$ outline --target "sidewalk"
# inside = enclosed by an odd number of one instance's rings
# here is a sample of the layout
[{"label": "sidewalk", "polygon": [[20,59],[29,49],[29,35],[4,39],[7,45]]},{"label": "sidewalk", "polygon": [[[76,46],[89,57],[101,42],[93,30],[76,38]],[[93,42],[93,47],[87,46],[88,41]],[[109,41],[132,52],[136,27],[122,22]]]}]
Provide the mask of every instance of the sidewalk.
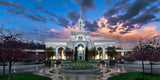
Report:
[{"label": "sidewalk", "polygon": [[[13,64],[12,69],[21,69],[34,68],[44,66],[46,64],[36,64],[32,65],[18,65],[14,66]],[[0,71],[3,70],[3,66],[0,66]],[[8,66],[6,66],[6,71],[8,68]]]},{"label": "sidewalk", "polygon": [[[142,65],[140,64],[116,64],[114,65],[120,67],[124,66],[126,68],[142,68]],[[160,65],[153,65],[153,68],[160,68]],[[150,65],[144,65],[145,68],[150,68]]]}]

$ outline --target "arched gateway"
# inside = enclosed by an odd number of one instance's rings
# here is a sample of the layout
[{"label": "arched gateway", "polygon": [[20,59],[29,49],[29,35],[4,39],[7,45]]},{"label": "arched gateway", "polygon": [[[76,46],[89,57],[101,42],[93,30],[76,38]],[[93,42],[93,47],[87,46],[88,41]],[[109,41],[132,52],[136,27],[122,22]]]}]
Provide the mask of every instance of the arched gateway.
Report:
[{"label": "arched gateway", "polygon": [[81,44],[80,43],[77,47],[77,60],[85,60],[85,47]]}]

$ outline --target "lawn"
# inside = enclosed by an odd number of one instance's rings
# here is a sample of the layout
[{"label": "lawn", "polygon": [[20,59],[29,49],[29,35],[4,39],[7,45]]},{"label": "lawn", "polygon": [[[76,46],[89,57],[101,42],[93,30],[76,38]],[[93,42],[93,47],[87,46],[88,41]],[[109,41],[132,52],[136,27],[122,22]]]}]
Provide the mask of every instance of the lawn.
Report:
[{"label": "lawn", "polygon": [[[29,73],[12,73],[12,75],[11,80],[53,80],[51,78],[40,76]],[[7,80],[9,78],[0,78],[0,80]],[[1,74],[0,76],[2,76]]]},{"label": "lawn", "polygon": [[[130,73],[126,73],[115,76],[109,78],[108,80],[135,80],[137,78],[142,78],[142,73],[140,72],[128,72]],[[152,80],[160,80],[160,76],[156,76],[145,75],[145,79]],[[154,74],[159,74],[160,75],[160,73],[156,73]]]}]

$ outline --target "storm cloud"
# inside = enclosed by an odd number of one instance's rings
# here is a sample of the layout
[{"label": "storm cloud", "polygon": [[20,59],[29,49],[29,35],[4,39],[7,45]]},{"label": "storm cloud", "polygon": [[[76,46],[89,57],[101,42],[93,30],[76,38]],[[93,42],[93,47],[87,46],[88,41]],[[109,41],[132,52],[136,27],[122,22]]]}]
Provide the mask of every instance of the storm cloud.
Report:
[{"label": "storm cloud", "polygon": [[11,7],[22,10],[26,10],[25,6],[24,8],[20,3],[15,3],[11,1],[8,1],[0,0],[0,5],[7,6],[7,7]]},{"label": "storm cloud", "polygon": [[85,14],[85,12],[90,11],[96,11],[97,9],[95,6],[94,0],[72,0],[73,3],[78,3],[79,5],[82,9],[84,16]]},{"label": "storm cloud", "polygon": [[79,17],[80,19],[80,14],[76,11],[70,10],[72,11],[68,11],[67,15],[66,13],[67,18],[68,18],[72,21],[72,25],[75,25],[78,21]]},{"label": "storm cloud", "polygon": [[84,26],[88,31],[92,31],[92,32],[97,30],[98,26],[99,27],[96,20],[92,21],[93,22],[89,21],[86,21],[84,22],[85,26]]},{"label": "storm cloud", "polygon": [[[128,28],[123,31],[121,31],[121,34],[123,34],[127,33],[132,30],[142,26],[156,20],[158,21],[156,16],[154,15],[157,13],[159,13],[160,9],[158,6],[160,5],[152,6],[150,5],[153,4],[158,4],[157,1],[159,0],[136,0],[133,2],[132,3],[126,0],[122,0],[119,2],[112,3],[112,1],[110,0],[106,0],[105,2],[107,5],[114,6],[108,10],[104,11],[103,15],[107,20],[108,18],[108,22],[105,24],[116,25],[119,23],[123,23],[123,27]],[[124,10],[122,6],[126,5],[130,6],[124,11]],[[115,16],[113,18],[113,15],[117,15]],[[133,26],[136,24],[138,26]],[[112,4],[112,5],[110,4],[111,2]],[[131,4],[129,5],[127,4]],[[122,15],[119,15],[120,14]]]}]

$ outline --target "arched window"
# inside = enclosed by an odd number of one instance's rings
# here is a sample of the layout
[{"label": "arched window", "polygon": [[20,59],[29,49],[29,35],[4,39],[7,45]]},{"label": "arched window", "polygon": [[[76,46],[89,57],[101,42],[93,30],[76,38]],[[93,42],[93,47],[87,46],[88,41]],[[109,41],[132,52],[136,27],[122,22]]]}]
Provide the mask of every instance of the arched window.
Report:
[{"label": "arched window", "polygon": [[83,40],[83,36],[78,36],[78,40],[81,40],[79,41]]}]

